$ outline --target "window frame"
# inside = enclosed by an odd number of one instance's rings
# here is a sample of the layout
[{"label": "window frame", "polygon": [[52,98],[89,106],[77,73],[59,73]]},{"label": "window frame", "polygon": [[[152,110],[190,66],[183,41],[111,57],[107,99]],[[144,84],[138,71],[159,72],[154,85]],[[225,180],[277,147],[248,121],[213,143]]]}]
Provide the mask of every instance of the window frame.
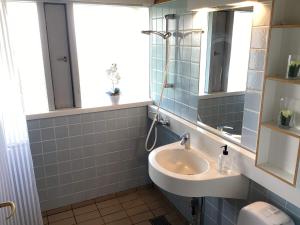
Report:
[{"label": "window frame", "polygon": [[[133,6],[148,7],[152,4],[150,0],[144,0],[138,4],[136,0],[125,0],[124,2],[120,2],[120,0],[109,1],[103,0],[91,0],[85,1],[79,0],[75,0],[71,2],[66,0],[43,0],[39,1],[35,0],[25,0],[25,2],[32,2],[36,4],[38,17],[38,21],[40,33],[40,37],[42,54],[44,66],[44,72],[48,105],[49,111],[36,114],[27,113],[27,116],[43,114],[52,113],[59,110],[65,111],[69,111],[73,109],[79,108],[83,107],[82,106],[79,69],[78,62],[78,56],[77,51],[75,29],[74,17],[74,13],[73,9],[74,3],[78,3],[104,5],[112,5]],[[74,95],[73,94],[74,107],[70,108],[62,109],[55,109],[55,103],[54,92],[52,78],[52,74],[50,56],[47,33],[46,21],[44,5],[48,3],[53,4],[61,4],[65,5],[66,11],[66,20],[68,36],[70,59],[70,64],[72,80],[73,91]],[[20,2],[23,0],[11,0],[16,2]],[[150,97],[144,101],[149,102]],[[139,99],[137,102],[141,102]]]},{"label": "window frame", "polygon": [[49,54],[48,42],[46,26],[46,22],[44,6],[46,3],[59,4],[64,4],[66,8],[66,15],[67,29],[69,40],[68,40],[70,48],[70,64],[72,76],[72,83],[74,94],[74,99],[73,99],[75,107],[73,108],[81,108],[81,97],[79,79],[79,74],[78,65],[75,36],[74,26],[73,9],[73,3],[67,2],[60,3],[55,1],[44,1],[42,2],[36,2],[37,6],[38,14],[40,29],[41,41],[43,56],[45,71],[45,77],[47,92],[49,111],[53,111],[57,110],[55,107],[54,92],[53,88],[52,77],[51,64]]},{"label": "window frame", "polygon": [[45,78],[48,103],[49,111],[55,111],[54,94],[52,80],[52,76],[50,62],[47,33],[46,29],[46,25],[44,7],[44,3],[42,2],[36,2],[39,22],[40,33],[42,50],[44,64]]}]

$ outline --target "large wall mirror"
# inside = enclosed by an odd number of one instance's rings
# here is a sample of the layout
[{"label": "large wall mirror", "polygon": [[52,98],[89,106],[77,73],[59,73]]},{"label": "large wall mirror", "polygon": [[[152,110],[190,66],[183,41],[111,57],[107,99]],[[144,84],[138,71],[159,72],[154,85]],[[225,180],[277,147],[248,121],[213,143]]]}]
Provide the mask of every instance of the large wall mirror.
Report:
[{"label": "large wall mirror", "polygon": [[210,127],[220,134],[232,139],[237,143],[241,143],[242,130],[244,114],[244,106],[248,69],[252,27],[253,11],[251,6],[246,8],[238,8],[219,11],[209,12],[207,18],[205,32],[203,33],[201,41],[201,63],[199,89],[198,116],[198,124]]}]

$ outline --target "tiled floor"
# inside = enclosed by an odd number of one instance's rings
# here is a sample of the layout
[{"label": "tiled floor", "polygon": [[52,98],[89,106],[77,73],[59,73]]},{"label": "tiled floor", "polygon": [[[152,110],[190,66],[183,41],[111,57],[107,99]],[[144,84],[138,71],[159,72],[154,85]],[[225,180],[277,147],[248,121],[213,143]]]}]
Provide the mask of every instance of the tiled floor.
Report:
[{"label": "tiled floor", "polygon": [[145,188],[133,189],[125,192],[119,193],[80,203],[48,211],[43,213],[44,225],[71,225],[75,224],[86,225],[150,225],[149,219],[162,215],[165,215],[169,222],[173,225],[185,225],[187,224],[183,217],[179,213],[166,199],[157,189],[150,187],[143,187]]}]

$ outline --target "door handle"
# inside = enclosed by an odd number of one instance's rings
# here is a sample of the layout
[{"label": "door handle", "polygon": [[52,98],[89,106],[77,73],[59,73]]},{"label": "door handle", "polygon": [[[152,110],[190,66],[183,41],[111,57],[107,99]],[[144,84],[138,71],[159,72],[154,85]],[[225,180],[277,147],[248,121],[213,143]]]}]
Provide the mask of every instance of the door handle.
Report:
[{"label": "door handle", "polygon": [[68,62],[68,60],[67,56],[62,56],[64,57],[57,58],[57,62],[58,61]]},{"label": "door handle", "polygon": [[16,212],[16,207],[14,202],[10,201],[6,202],[0,203],[0,208],[10,207],[10,214],[7,218],[6,216],[6,220],[7,220],[14,216]]}]

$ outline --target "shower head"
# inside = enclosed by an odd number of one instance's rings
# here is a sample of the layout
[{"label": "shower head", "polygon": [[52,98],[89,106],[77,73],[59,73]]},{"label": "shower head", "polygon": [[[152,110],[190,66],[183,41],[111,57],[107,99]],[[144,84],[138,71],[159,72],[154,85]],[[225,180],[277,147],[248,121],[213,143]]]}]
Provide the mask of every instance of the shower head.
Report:
[{"label": "shower head", "polygon": [[176,19],[176,14],[167,14],[166,16],[165,14],[165,19],[168,19],[166,20],[171,19]]},{"label": "shower head", "polygon": [[160,32],[149,30],[145,31],[142,31],[143,34],[145,34],[149,35],[154,34],[159,36],[163,38],[164,39],[166,39],[172,36],[173,35],[169,32]]}]

